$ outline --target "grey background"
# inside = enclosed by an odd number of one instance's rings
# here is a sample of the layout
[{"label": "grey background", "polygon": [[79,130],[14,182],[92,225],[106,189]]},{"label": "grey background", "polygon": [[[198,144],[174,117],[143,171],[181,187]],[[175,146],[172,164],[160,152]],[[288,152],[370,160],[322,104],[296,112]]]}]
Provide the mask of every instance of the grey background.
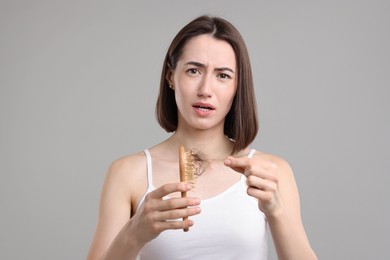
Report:
[{"label": "grey background", "polygon": [[[285,158],[292,165],[300,191],[304,224],[312,245],[320,259],[390,259],[389,158],[390,109],[389,98],[390,68],[390,1],[125,1],[22,1],[0,0],[0,259],[84,259],[95,228],[100,190],[107,169],[111,162],[119,157],[142,150],[167,137],[154,119],[154,109],[163,57],[171,39],[184,24],[204,13],[223,16],[232,22],[242,33],[250,50],[261,122],[261,132],[252,146]],[[269,259],[276,259],[272,251]]]}]

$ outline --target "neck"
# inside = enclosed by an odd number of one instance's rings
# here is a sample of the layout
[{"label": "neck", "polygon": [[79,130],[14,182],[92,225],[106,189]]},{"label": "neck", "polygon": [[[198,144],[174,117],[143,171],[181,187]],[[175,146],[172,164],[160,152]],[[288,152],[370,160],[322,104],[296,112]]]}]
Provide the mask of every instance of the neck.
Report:
[{"label": "neck", "polygon": [[187,149],[194,149],[198,150],[204,154],[208,159],[213,160],[220,160],[226,158],[231,153],[233,144],[223,133],[223,131],[201,130],[186,131],[182,131],[179,129],[168,139],[176,146],[183,145]]}]

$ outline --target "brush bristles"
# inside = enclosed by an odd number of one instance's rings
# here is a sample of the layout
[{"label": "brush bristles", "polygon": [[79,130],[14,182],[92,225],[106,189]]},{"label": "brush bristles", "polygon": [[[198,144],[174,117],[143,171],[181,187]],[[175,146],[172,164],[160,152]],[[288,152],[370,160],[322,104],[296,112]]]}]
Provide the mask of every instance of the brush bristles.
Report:
[{"label": "brush bristles", "polygon": [[190,149],[186,151],[184,147],[180,145],[179,150],[180,171],[180,181],[189,183],[190,184],[192,189],[195,187],[196,177],[196,169],[197,171],[196,163],[194,159],[194,155]]},{"label": "brush bristles", "polygon": [[[183,146],[179,146],[179,159],[180,177],[180,181],[182,182],[186,182],[191,185],[191,189],[193,189],[195,185],[196,175],[196,166],[194,158],[193,160],[193,155],[191,151],[185,151],[184,147]],[[183,198],[187,196],[186,190],[181,192],[181,197]],[[183,231],[185,232],[189,231],[189,228],[184,228]],[[189,218],[187,217],[183,217],[183,221],[187,220]]]},{"label": "brush bristles", "polygon": [[196,162],[195,164],[193,153],[190,151],[185,151],[184,162],[185,168],[184,181],[190,184],[192,189],[194,189],[197,177],[196,172]]}]

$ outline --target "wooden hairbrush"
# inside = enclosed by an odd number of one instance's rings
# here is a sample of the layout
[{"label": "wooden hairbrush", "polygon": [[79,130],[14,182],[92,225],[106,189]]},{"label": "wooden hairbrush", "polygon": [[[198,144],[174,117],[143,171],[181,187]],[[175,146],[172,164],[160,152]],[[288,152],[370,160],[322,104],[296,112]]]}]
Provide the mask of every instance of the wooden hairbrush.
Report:
[{"label": "wooden hairbrush", "polygon": [[[180,176],[180,180],[181,182],[185,182],[191,185],[192,190],[193,189],[195,185],[197,175],[196,172],[197,169],[195,160],[193,152],[190,150],[186,150],[183,146],[179,146],[179,162]],[[187,196],[187,192],[183,191],[185,192],[181,192],[181,197],[184,198]],[[185,232],[189,231],[189,227],[182,230]],[[188,219],[188,217],[184,217],[183,220],[184,221]]]}]

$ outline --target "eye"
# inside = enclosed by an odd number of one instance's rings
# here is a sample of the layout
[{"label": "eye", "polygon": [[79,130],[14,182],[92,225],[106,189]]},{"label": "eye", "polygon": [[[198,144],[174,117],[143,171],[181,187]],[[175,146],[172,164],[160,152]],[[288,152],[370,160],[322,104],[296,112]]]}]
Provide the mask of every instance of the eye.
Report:
[{"label": "eye", "polygon": [[200,74],[199,70],[195,68],[191,68],[186,71],[186,72],[191,75],[195,75]]},{"label": "eye", "polygon": [[219,78],[224,79],[231,79],[231,76],[227,74],[223,73],[222,73],[218,75]]}]

